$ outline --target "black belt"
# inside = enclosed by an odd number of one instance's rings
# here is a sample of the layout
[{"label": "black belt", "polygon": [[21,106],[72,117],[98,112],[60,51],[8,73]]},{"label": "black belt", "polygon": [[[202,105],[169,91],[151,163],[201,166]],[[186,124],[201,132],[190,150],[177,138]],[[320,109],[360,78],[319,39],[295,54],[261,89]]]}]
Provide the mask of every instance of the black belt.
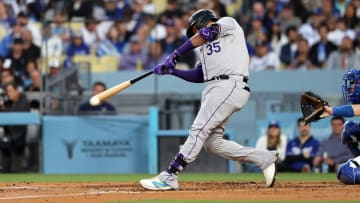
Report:
[{"label": "black belt", "polygon": [[[205,82],[207,82],[215,80],[226,80],[230,79],[229,75],[218,75],[220,76],[215,76],[208,80],[205,80]],[[243,82],[246,83],[247,83],[248,79],[248,77],[243,76]],[[248,90],[246,91],[250,92],[250,88],[248,86],[244,86],[243,89]]]}]

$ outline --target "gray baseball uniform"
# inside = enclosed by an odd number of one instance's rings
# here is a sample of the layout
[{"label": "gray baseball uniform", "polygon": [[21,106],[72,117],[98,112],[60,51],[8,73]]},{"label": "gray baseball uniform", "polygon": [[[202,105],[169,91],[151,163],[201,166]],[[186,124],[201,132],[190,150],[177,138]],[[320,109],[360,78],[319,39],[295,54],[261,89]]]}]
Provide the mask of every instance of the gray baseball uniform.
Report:
[{"label": "gray baseball uniform", "polygon": [[[189,136],[179,152],[184,156],[184,160],[188,163],[194,161],[202,148],[203,147],[209,152],[219,155],[225,158],[238,161],[254,163],[263,169],[273,163],[276,159],[276,153],[243,146],[235,142],[223,139],[225,125],[230,116],[235,112],[239,111],[247,102],[250,95],[250,92],[246,82],[249,75],[249,57],[247,49],[243,30],[233,18],[229,17],[225,17],[220,19],[216,22],[219,26],[218,38],[212,42],[208,42],[200,47],[200,60],[205,81],[210,80],[212,81],[205,82],[206,86],[202,93],[202,100],[201,107],[189,131]],[[175,176],[164,171],[159,175],[160,179],[170,185],[172,184],[177,188],[177,181]],[[226,75],[230,79],[211,80],[212,78],[221,75]]]}]

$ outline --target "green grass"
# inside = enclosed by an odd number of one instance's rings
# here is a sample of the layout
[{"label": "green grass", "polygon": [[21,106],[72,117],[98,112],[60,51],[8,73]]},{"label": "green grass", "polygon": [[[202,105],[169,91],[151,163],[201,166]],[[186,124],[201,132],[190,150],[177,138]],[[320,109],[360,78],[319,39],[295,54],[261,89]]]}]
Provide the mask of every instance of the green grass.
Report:
[{"label": "green grass", "polygon": [[[0,174],[0,182],[136,182],[143,178],[147,178],[155,175],[141,174],[70,174],[63,175],[59,174],[55,175],[33,174]],[[179,176],[179,181],[262,181],[265,179],[261,173],[242,173],[234,174],[212,173],[184,173]],[[336,176],[334,173],[324,174],[312,174],[290,173],[279,173],[276,180],[283,181],[336,181]]]}]

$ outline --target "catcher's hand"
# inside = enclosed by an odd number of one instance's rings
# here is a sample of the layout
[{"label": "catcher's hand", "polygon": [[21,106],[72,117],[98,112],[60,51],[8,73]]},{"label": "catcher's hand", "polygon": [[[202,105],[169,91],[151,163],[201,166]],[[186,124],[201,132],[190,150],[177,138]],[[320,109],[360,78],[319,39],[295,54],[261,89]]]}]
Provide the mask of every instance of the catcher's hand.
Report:
[{"label": "catcher's hand", "polygon": [[302,112],[305,123],[309,123],[315,121],[317,121],[330,115],[326,110],[325,112],[325,106],[328,106],[328,102],[322,99],[320,96],[313,93],[309,91],[305,92],[303,92],[300,99],[301,107]]}]

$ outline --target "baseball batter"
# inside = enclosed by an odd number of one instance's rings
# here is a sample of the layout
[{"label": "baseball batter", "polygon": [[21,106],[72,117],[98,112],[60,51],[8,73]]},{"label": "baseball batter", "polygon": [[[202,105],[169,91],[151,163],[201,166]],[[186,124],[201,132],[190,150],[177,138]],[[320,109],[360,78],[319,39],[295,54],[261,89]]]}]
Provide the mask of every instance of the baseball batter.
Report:
[{"label": "baseball batter", "polygon": [[[150,190],[165,190],[178,189],[178,184],[177,175],[185,168],[187,164],[194,161],[203,147],[209,152],[216,154],[225,158],[237,161],[254,163],[262,169],[265,177],[267,187],[272,187],[275,181],[276,169],[277,153],[273,151],[261,150],[242,146],[235,142],[223,139],[225,125],[230,116],[235,112],[240,110],[247,102],[250,95],[250,89],[247,83],[249,76],[249,57],[245,41],[244,32],[237,22],[232,17],[224,17],[218,20],[213,11],[205,9],[196,11],[189,19],[189,27],[187,31],[188,41],[187,41],[167,57],[164,63],[157,65],[154,69],[154,73],[159,75],[168,74],[174,75],[187,81],[206,84],[205,88],[202,93],[202,101],[200,109],[189,131],[189,136],[166,170],[162,171],[158,176],[150,179],[144,179],[140,181],[141,186]],[[200,63],[193,69],[187,71],[175,69],[176,61],[186,52],[195,48],[200,46]]]},{"label": "baseball batter", "polygon": [[[342,143],[347,145],[353,154],[355,158],[349,160],[339,166],[337,170],[337,178],[345,184],[360,184],[360,123],[353,121],[345,121],[343,131],[341,137]],[[349,103],[351,104],[334,107],[325,106],[325,114],[337,116],[348,117],[360,116],[360,69],[353,69],[344,74],[343,78],[344,82],[342,89],[345,103]]]}]

